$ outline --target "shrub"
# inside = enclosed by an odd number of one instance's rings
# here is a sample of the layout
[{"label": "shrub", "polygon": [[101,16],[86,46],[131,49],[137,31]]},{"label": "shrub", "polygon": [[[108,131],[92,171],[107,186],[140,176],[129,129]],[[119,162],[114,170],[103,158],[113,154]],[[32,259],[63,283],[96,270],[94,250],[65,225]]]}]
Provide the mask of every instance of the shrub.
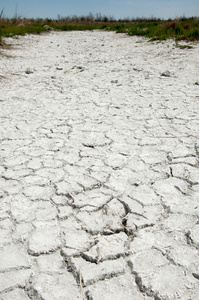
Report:
[{"label": "shrub", "polygon": [[117,33],[121,33],[124,32],[125,28],[125,25],[123,24],[118,24],[120,25],[116,25],[115,28],[115,29]]},{"label": "shrub", "polygon": [[183,29],[180,25],[176,25],[174,30],[176,35],[182,35],[183,33]]},{"label": "shrub", "polygon": [[108,26],[109,25],[105,24],[101,26],[101,29],[105,29],[104,30],[108,28]]},{"label": "shrub", "polygon": [[191,30],[190,31],[188,35],[189,38],[194,39],[199,39],[199,29],[195,28]]},{"label": "shrub", "polygon": [[183,27],[185,30],[190,30],[191,27],[190,24],[184,24]]},{"label": "shrub", "polygon": [[179,22],[175,21],[169,21],[171,22],[167,22],[164,26],[165,29],[167,30],[171,29],[175,29],[178,24],[179,26]]}]

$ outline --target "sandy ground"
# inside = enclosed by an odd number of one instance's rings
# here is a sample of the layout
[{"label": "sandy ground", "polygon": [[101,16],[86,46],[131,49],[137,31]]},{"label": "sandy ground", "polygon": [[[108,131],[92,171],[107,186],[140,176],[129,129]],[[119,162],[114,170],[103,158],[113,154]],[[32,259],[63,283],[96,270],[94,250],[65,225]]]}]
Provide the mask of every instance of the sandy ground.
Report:
[{"label": "sandy ground", "polygon": [[199,300],[199,140],[199,44],[193,44],[193,49],[178,49],[173,41],[152,44],[141,38],[108,32],[90,32],[54,32],[38,36],[29,36],[7,39],[14,47],[10,50],[3,50],[0,59],[0,246],[0,299],[25,300],[29,299],[48,300],[62,299],[121,300],[168,300],[172,299]]}]

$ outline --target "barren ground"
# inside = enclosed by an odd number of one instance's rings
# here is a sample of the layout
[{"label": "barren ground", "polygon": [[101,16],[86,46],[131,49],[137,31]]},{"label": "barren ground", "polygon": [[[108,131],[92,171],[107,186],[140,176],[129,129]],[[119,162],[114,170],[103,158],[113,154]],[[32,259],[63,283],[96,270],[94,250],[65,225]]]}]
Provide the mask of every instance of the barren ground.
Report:
[{"label": "barren ground", "polygon": [[153,44],[144,39],[111,32],[53,32],[46,34],[7,39],[14,47],[10,50],[3,49],[0,58],[0,287],[0,300],[31,300],[79,299],[102,300],[151,300],[199,300],[199,145],[199,44],[193,44],[193,49],[178,49],[173,41]]}]

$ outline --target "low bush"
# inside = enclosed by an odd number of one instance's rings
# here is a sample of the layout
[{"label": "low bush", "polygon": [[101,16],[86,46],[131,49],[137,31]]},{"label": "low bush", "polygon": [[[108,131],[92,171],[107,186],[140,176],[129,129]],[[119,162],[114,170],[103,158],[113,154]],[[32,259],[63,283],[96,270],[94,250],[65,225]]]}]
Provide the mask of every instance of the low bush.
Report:
[{"label": "low bush", "polygon": [[189,31],[188,38],[192,40],[196,40],[199,39],[199,29],[195,28],[193,29],[192,29]]}]

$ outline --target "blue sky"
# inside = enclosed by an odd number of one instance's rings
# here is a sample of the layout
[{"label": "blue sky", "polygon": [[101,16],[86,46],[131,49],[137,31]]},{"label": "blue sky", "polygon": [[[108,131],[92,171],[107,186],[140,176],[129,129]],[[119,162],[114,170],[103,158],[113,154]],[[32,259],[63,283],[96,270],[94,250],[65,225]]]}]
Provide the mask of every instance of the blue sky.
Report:
[{"label": "blue sky", "polygon": [[189,17],[195,16],[199,17],[199,0],[0,0],[0,12],[4,7],[4,17],[13,17],[16,11],[19,16],[27,18],[47,18],[45,17],[57,19],[58,15],[63,17],[66,16],[79,15],[77,16],[88,15],[90,12],[94,14],[98,13],[108,16],[112,16],[117,19],[128,17],[132,18],[135,17],[157,17],[166,19],[184,16]]}]

